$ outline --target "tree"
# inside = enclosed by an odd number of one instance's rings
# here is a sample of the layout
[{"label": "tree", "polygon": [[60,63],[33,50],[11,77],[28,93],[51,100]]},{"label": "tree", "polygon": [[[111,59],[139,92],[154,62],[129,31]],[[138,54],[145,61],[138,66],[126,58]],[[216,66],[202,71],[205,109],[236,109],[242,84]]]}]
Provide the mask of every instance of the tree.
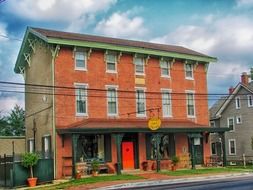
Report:
[{"label": "tree", "polygon": [[7,116],[0,116],[0,135],[5,136],[19,136],[24,135],[25,129],[25,113],[24,109],[17,105],[15,105],[15,106]]}]

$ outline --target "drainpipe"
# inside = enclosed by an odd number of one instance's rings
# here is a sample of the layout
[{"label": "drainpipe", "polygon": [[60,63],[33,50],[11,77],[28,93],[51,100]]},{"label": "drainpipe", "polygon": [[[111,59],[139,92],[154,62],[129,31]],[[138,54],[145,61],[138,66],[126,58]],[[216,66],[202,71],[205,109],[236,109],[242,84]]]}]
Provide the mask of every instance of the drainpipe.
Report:
[{"label": "drainpipe", "polygon": [[52,132],[54,152],[54,179],[56,179],[56,166],[57,168],[56,159],[57,161],[56,156],[56,135],[55,118],[55,87],[54,89],[55,85],[55,59],[58,54],[59,49],[60,51],[60,46],[58,45],[56,45],[55,49],[51,49],[52,57],[51,65],[52,67],[52,79],[53,93],[52,100],[53,108],[52,113],[53,111],[52,124],[53,125],[52,128],[53,128]]}]

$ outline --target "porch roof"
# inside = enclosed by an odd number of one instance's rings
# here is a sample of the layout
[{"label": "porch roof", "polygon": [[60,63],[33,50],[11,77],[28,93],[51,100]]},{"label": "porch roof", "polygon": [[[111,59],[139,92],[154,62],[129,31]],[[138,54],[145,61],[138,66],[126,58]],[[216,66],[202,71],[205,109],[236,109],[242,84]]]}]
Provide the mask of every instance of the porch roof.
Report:
[{"label": "porch roof", "polygon": [[68,126],[58,126],[57,129],[58,134],[62,134],[83,133],[91,133],[95,134],[102,133],[126,133],[124,132],[133,133],[139,132],[146,133],[154,132],[159,133],[192,133],[209,132],[207,133],[214,132],[222,132],[229,131],[229,128],[225,127],[216,128],[197,124],[193,122],[186,120],[182,121],[172,120],[162,120],[161,126],[157,131],[153,131],[148,128],[148,120],[137,120],[127,119],[123,120],[111,119],[104,120],[100,119],[88,119],[78,122]]}]

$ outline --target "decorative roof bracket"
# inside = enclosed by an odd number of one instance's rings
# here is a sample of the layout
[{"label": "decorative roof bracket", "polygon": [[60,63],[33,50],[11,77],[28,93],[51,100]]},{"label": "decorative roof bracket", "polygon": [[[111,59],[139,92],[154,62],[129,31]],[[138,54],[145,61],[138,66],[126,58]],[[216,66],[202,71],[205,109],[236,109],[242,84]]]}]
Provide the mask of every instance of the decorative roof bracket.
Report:
[{"label": "decorative roof bracket", "polygon": [[24,58],[26,62],[27,62],[29,67],[30,67],[31,63],[31,57],[30,53],[24,53]]},{"label": "decorative roof bracket", "polygon": [[29,48],[30,46],[33,51],[35,54],[35,47],[36,39],[32,40],[33,39],[28,39],[29,46]]},{"label": "decorative roof bracket", "polygon": [[204,65],[205,69],[205,72],[207,72],[209,67],[209,63],[205,63]]},{"label": "decorative roof bracket", "polygon": [[57,46],[53,49],[52,47],[51,50],[51,51],[53,58],[57,57],[60,49],[60,45],[55,45]]},{"label": "decorative roof bracket", "polygon": [[87,53],[87,58],[90,59],[90,56],[92,52],[92,48],[89,48],[88,52]]},{"label": "decorative roof bracket", "polygon": [[148,61],[150,58],[149,54],[145,59],[145,65],[149,64],[148,63]]},{"label": "decorative roof bracket", "polygon": [[194,65],[194,69],[195,71],[199,63],[198,62],[197,60],[196,63]]},{"label": "decorative roof bracket", "polygon": [[122,57],[122,52],[120,51],[117,58],[117,62],[119,63],[120,61],[121,55]]}]

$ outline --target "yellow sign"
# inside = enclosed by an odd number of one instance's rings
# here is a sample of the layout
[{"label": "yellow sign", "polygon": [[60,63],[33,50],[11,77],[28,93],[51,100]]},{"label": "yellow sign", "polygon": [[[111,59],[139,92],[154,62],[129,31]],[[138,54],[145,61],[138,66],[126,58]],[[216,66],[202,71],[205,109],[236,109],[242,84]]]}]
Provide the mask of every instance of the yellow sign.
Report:
[{"label": "yellow sign", "polygon": [[156,130],[160,128],[161,124],[161,120],[158,118],[151,118],[150,120],[149,118],[148,125],[149,129],[154,130]]}]

